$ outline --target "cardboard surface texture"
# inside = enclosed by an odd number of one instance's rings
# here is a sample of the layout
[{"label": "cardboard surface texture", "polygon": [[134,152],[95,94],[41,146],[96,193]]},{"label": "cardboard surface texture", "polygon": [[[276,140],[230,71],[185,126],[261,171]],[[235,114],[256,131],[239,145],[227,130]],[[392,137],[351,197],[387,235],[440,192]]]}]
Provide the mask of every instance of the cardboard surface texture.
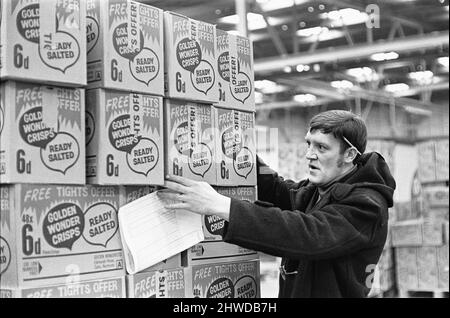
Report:
[{"label": "cardboard surface texture", "polygon": [[239,111],[235,110],[218,108],[214,107],[215,126],[217,131],[215,135],[216,139],[217,184],[221,186],[253,186],[257,184],[256,167],[256,151],[255,128],[255,117],[253,113]]},{"label": "cardboard surface texture", "polygon": [[119,187],[68,186],[62,185],[14,185],[16,186],[1,186],[1,200],[2,208],[0,216],[0,248],[2,261],[0,271],[2,287],[23,288],[64,284],[76,280],[83,281],[121,276],[125,276],[122,248],[118,228],[117,213],[119,206]]},{"label": "cardboard surface texture", "polygon": [[59,285],[21,289],[0,289],[0,298],[126,298],[126,292],[125,277],[119,277],[117,278],[113,278],[101,280],[95,280],[83,282],[77,282]]},{"label": "cardboard surface texture", "polygon": [[185,283],[186,275],[186,269],[182,268],[177,268],[173,269],[147,272],[141,272],[134,275],[127,275],[128,298],[186,298],[186,287]]},{"label": "cardboard surface texture", "polygon": [[189,100],[206,103],[215,103],[219,101],[217,83],[218,79],[216,57],[216,29],[215,25],[204,22],[194,20],[178,14],[170,12],[164,12],[165,42],[165,91],[166,97]]},{"label": "cardboard surface texture", "polygon": [[27,1],[11,0],[2,1],[0,41],[0,75],[2,79],[10,79],[43,83],[54,85],[71,86],[86,86],[86,0],[72,0],[68,6],[67,1],[49,0],[31,0]]},{"label": "cardboard surface texture", "polygon": [[184,177],[199,181],[205,181],[212,185],[216,184],[216,164],[214,160],[215,156],[214,124],[211,106],[178,100],[164,99],[165,125],[165,173]]},{"label": "cardboard surface texture", "polygon": [[445,244],[444,235],[444,222],[440,220],[434,220],[424,221],[420,219],[418,220],[412,220],[394,223],[391,228],[392,244],[394,247],[405,246],[441,246]]},{"label": "cardboard surface texture", "polygon": [[435,145],[434,141],[423,142],[418,144],[418,148],[419,164],[418,168],[419,178],[421,182],[431,182],[436,180],[436,154]]},{"label": "cardboard surface texture", "polygon": [[215,104],[221,107],[253,112],[255,111],[255,97],[253,58],[253,46],[250,40],[245,37],[230,34],[223,30],[217,29],[216,51],[216,55],[218,74],[218,81],[219,101]]},{"label": "cardboard surface texture", "polygon": [[0,141],[2,146],[0,152],[0,177],[1,183],[49,183],[85,184],[85,110],[84,89],[65,88],[20,82],[7,81],[0,84],[1,97],[0,110]]},{"label": "cardboard surface texture", "polygon": [[198,264],[203,264],[207,263],[231,260],[241,260],[258,259],[258,253],[255,251],[232,244],[226,243],[222,241],[205,241],[193,246],[182,253],[182,262],[183,266],[190,266]]},{"label": "cardboard surface texture", "polygon": [[87,36],[88,82],[89,88],[104,88],[138,92],[162,96],[164,93],[163,14],[162,10],[148,5],[128,0],[87,0]]},{"label": "cardboard surface texture", "polygon": [[96,126],[88,130],[94,132],[87,139],[87,182],[93,184],[128,185],[145,185],[149,184],[160,185],[164,184],[164,167],[162,98],[157,96],[123,92],[110,90],[97,89],[87,91],[87,118],[92,117],[91,124]]},{"label": "cardboard surface texture", "polygon": [[202,298],[260,298],[260,277],[259,260],[253,260],[255,261],[214,263],[192,266],[190,280],[188,285],[189,289],[189,297]]}]

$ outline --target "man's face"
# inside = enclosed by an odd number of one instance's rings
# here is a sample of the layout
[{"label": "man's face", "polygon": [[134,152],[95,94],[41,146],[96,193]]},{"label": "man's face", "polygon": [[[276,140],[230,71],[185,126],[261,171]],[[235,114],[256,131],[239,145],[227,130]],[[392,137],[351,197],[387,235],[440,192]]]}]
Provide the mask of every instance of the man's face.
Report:
[{"label": "man's face", "polygon": [[308,150],[306,156],[309,165],[308,176],[310,182],[316,185],[323,185],[333,180],[345,172],[344,158],[344,154],[341,153],[340,142],[331,134],[324,134],[317,130],[308,133],[305,138],[308,145]]}]

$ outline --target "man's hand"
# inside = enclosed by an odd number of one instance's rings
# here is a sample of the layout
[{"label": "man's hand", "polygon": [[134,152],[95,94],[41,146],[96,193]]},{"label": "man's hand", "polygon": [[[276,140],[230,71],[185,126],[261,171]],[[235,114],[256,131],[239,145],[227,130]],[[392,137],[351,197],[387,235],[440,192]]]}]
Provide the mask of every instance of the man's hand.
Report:
[{"label": "man's hand", "polygon": [[187,210],[191,212],[203,215],[216,215],[229,222],[229,218],[231,199],[216,192],[208,183],[195,181],[183,177],[175,176],[166,176],[165,187],[169,190],[162,190],[158,191],[158,196],[163,199],[171,201],[173,202],[165,207],[165,208],[179,210]]}]

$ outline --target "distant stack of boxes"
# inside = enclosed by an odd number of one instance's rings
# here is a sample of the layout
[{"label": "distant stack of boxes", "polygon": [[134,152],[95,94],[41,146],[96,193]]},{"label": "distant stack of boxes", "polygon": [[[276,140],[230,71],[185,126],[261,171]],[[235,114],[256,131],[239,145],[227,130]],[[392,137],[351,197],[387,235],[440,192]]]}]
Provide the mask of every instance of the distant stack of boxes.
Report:
[{"label": "distant stack of boxes", "polygon": [[119,207],[119,193],[117,188],[90,186],[85,186],[85,112],[86,58],[86,0],[66,2],[51,0],[30,1],[2,1],[1,38],[1,136],[0,171],[1,185],[0,244],[0,269],[1,297],[125,297],[125,284],[121,245],[118,233],[116,213]]},{"label": "distant stack of boxes", "polygon": [[[395,285],[395,271],[394,252],[392,247],[391,232],[391,226],[396,220],[395,206],[389,210],[389,217],[387,238],[383,252],[378,263],[373,270],[373,281],[370,296],[382,296],[386,295],[394,289]],[[394,174],[395,170],[394,152],[396,144],[394,141],[373,139],[368,139],[365,153],[376,152],[382,155],[386,162],[392,174]]]},{"label": "distant stack of boxes", "polygon": [[413,185],[413,198],[412,202],[397,207],[400,220],[392,227],[392,242],[395,249],[397,285],[401,296],[407,296],[408,291],[433,291],[448,292],[449,288],[449,233],[449,191],[448,184],[449,180],[448,157],[449,137],[440,139],[422,142],[417,145],[419,161],[418,176]]},{"label": "distant stack of boxes", "polygon": [[129,0],[75,0],[68,3],[55,0],[37,0],[32,2],[2,1],[1,38],[0,173],[1,179],[0,254],[1,297],[259,297],[259,262],[257,252],[222,242],[224,221],[212,216],[204,218],[205,241],[148,269],[134,275],[126,275],[116,213],[121,206],[154,191],[164,184],[164,172],[210,183],[222,194],[239,199],[256,200],[256,172],[253,57],[252,46],[248,39],[222,33],[217,37],[215,26]]}]

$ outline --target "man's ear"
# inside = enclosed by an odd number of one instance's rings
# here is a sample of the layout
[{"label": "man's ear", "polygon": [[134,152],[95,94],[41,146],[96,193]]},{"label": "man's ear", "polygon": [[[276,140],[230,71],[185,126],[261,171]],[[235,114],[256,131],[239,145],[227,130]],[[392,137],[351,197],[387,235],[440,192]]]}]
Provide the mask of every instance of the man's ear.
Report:
[{"label": "man's ear", "polygon": [[354,161],[358,154],[356,149],[352,147],[346,150],[344,154],[344,162],[347,163],[352,163]]}]

